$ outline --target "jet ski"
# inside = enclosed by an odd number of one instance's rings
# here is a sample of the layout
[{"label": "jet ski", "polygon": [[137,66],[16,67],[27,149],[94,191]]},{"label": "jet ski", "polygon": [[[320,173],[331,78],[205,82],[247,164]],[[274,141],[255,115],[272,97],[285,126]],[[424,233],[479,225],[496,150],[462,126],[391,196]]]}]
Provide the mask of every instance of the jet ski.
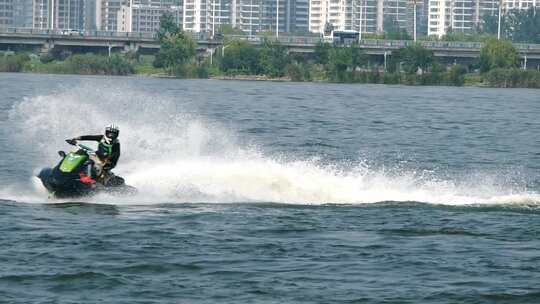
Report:
[{"label": "jet ski", "polygon": [[111,173],[111,177],[107,179],[106,183],[97,181],[94,164],[89,155],[95,155],[96,152],[89,147],[79,143],[74,143],[78,150],[67,153],[60,151],[58,153],[62,159],[54,168],[45,168],[41,170],[37,177],[40,179],[45,188],[49,191],[50,197],[57,198],[72,198],[96,195],[99,193],[105,193],[115,195],[132,195],[136,193],[137,189],[131,186],[125,184],[124,179]]}]

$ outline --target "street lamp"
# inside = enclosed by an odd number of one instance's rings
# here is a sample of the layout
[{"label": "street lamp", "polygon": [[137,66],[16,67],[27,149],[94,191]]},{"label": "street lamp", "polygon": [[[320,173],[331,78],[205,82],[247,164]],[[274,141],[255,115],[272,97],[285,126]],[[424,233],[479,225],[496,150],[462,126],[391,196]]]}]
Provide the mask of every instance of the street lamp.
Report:
[{"label": "street lamp", "polygon": [[276,38],[278,38],[279,34],[279,0],[276,0]]},{"label": "street lamp", "polygon": [[250,0],[250,19],[249,23],[250,25],[249,36],[250,41],[252,37],[252,30],[253,14],[253,0]]},{"label": "street lamp", "polygon": [[499,0],[498,17],[498,28],[497,39],[500,40],[501,30],[501,20],[502,4],[502,0]]},{"label": "street lamp", "polygon": [[214,38],[215,32],[215,0],[212,0],[212,30],[212,39]]},{"label": "street lamp", "polygon": [[363,16],[362,1],[360,0],[360,8],[359,25],[359,41],[363,40],[362,39],[362,20]]},{"label": "street lamp", "polygon": [[221,56],[223,59],[224,55],[224,50],[228,47],[230,46],[230,44],[225,46],[222,46]]},{"label": "street lamp", "polygon": [[413,0],[413,35],[413,39],[416,43],[417,37],[417,33],[416,29],[417,25],[416,26],[417,19],[416,21],[417,7],[417,0]]}]

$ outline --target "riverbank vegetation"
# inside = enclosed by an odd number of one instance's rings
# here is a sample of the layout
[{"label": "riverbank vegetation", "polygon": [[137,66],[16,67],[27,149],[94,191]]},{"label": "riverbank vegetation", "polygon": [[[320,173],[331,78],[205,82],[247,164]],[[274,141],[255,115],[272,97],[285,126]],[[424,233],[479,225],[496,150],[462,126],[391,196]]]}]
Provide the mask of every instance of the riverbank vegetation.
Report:
[{"label": "riverbank vegetation", "polygon": [[256,46],[245,40],[225,38],[220,46],[210,55],[197,52],[197,44],[191,35],[180,30],[171,15],[164,14],[161,20],[161,28],[157,35],[162,48],[154,55],[141,55],[136,53],[90,54],[73,54],[57,49],[40,56],[9,52],[0,55],[0,71],[11,72],[62,73],[68,74],[127,75],[135,74],[168,76],[184,78],[253,79],[273,79],[299,81],[320,81],[342,83],[359,83],[425,85],[478,85],[498,87],[519,87],[540,88],[540,71],[522,70],[517,52],[510,41],[502,41],[486,36],[478,59],[466,63],[444,62],[435,57],[434,53],[419,44],[408,44],[407,47],[389,52],[383,56],[369,55],[357,45],[334,45],[320,42],[311,53],[292,53],[285,47],[271,37],[266,37],[260,45]]},{"label": "riverbank vegetation", "polygon": [[385,59],[367,54],[357,46],[337,46],[321,43],[317,45],[313,54],[289,54],[287,49],[275,42],[267,42],[258,48],[244,41],[231,41],[215,54],[210,75],[220,77],[237,77],[261,75],[274,79],[284,78],[294,81],[324,81],[344,83],[367,83],[421,85],[478,85],[503,87],[540,87],[540,71],[519,69],[519,62],[517,54],[511,43],[492,39],[488,39],[481,51],[479,59],[468,64],[445,63],[438,60],[432,51],[426,49],[419,44],[414,44],[389,54]]},{"label": "riverbank vegetation", "polygon": [[95,54],[74,54],[66,55],[65,58],[58,58],[51,54],[45,54],[41,56],[24,54],[13,54],[9,53],[0,55],[0,72],[27,72],[44,73],[67,74],[100,75],[129,75],[135,73],[134,63],[124,55],[114,54],[110,56],[106,56]]},{"label": "riverbank vegetation", "polygon": [[10,53],[0,54],[0,72],[23,72],[98,75],[130,75],[134,74],[188,78],[249,79],[264,79],[302,81],[318,81],[342,83],[360,83],[422,85],[451,85],[455,86],[470,85],[500,87],[517,87],[540,88],[540,72],[535,70],[524,70],[520,68],[517,54],[511,43],[494,40],[487,41],[477,61],[467,65],[439,62],[432,52],[417,44],[395,51],[387,56],[386,60],[368,55],[361,49],[354,45],[348,46],[336,46],[320,43],[312,54],[292,54],[283,46],[276,42],[268,41],[258,48],[242,40],[230,40],[222,47],[217,49],[211,58],[197,55],[194,41],[188,36],[179,32],[164,39],[164,44],[169,44],[156,55],[118,54],[107,55],[95,54],[70,54],[64,53],[36,55],[20,53]]}]

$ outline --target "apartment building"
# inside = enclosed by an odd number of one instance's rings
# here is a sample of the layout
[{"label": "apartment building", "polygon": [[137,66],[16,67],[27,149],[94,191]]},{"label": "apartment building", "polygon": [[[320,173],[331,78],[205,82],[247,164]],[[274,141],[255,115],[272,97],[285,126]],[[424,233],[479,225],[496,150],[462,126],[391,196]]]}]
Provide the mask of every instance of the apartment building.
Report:
[{"label": "apartment building", "polygon": [[529,7],[533,7],[540,6],[540,0],[504,0],[504,8],[505,10],[518,9],[528,9]]},{"label": "apartment building", "polygon": [[309,0],[290,0],[290,3],[287,7],[287,14],[286,18],[287,22],[286,26],[285,31],[291,33],[296,33],[300,34],[309,32]]},{"label": "apartment building", "polygon": [[353,0],[351,4],[351,14],[350,18],[347,14],[347,19],[350,24],[346,29],[358,32],[367,33],[371,33],[382,32],[382,22],[378,26],[378,20],[383,18],[380,16],[382,13],[381,9],[383,1],[373,0]]},{"label": "apartment building", "polygon": [[305,0],[237,0],[236,3],[235,21],[232,25],[252,35],[261,32],[277,32],[306,31],[307,27],[308,11],[309,3]]},{"label": "apartment building", "polygon": [[310,31],[316,33],[323,33],[326,23],[332,24],[334,30],[345,31],[353,31],[365,33],[382,33],[386,27],[391,26],[400,29],[411,30],[409,25],[412,17],[412,6],[408,0],[310,0],[309,27]]},{"label": "apartment building", "polygon": [[131,0],[121,6],[117,14],[117,31],[122,32],[155,32],[159,30],[160,26],[160,17],[167,12],[173,14],[177,23],[180,23],[182,13],[182,9],[178,0]]},{"label": "apartment building", "polygon": [[55,29],[68,29],[85,30],[85,0],[56,0],[54,4],[55,8],[54,11]]},{"label": "apartment building", "polygon": [[117,31],[118,27],[118,19],[119,13],[122,8],[122,6],[130,4],[131,0],[96,0],[96,29],[102,31]]},{"label": "apartment building", "polygon": [[[319,33],[323,33],[327,24],[332,25],[333,29],[336,30],[342,31],[351,26],[350,20],[352,12],[347,9],[347,4],[351,5],[354,0],[310,0],[309,27],[310,32]],[[347,21],[346,15],[349,17]]]},{"label": "apartment building", "polygon": [[407,0],[385,0],[383,3],[383,15],[378,17],[383,19],[383,27],[390,28],[390,27],[394,30],[406,30],[410,31],[411,27],[410,26],[411,16],[412,10],[411,1]]},{"label": "apartment building", "polygon": [[28,27],[30,23],[30,14],[32,21],[32,27],[40,29],[72,29],[81,30],[85,29],[86,17],[85,0],[35,0],[31,1],[21,0],[16,7],[17,17],[18,15],[17,24],[18,27]]},{"label": "apartment building", "polygon": [[14,0],[0,0],[0,28],[3,27],[13,27],[14,21]]},{"label": "apartment building", "polygon": [[34,0],[32,8],[33,10],[33,28],[42,29],[50,29],[54,28],[54,22],[53,17],[54,9],[53,5],[55,0]]},{"label": "apartment building", "polygon": [[[473,31],[479,26],[483,16],[487,14],[497,16],[498,14],[500,0],[455,0],[451,1],[439,0],[429,0],[428,30],[428,35],[434,35],[441,36],[447,33],[449,29],[458,32],[469,32]],[[515,9],[527,9],[531,7],[540,5],[540,0],[502,0],[502,8],[503,12]]]}]

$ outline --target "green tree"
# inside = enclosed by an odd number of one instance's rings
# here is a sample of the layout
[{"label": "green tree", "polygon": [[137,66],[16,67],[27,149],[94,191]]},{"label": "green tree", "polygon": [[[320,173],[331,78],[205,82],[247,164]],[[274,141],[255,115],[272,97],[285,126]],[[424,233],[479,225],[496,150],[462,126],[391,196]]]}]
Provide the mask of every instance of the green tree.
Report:
[{"label": "green tree", "polygon": [[318,42],[315,47],[314,52],[314,57],[315,63],[320,64],[327,64],[329,59],[329,53],[331,48],[330,44],[321,42]]},{"label": "green tree", "polygon": [[482,32],[489,34],[493,34],[496,35],[498,30],[498,18],[497,14],[487,13],[483,15],[482,20],[482,24],[481,28]]},{"label": "green tree", "polygon": [[532,7],[527,10],[519,10],[517,9],[509,11],[507,15],[508,22],[508,26],[510,30],[509,35],[514,42],[521,42],[540,43],[540,12],[536,13],[536,8]]},{"label": "green tree", "polygon": [[464,83],[464,76],[467,72],[467,68],[463,65],[457,64],[458,65],[453,65],[450,69],[448,73],[448,79],[450,84],[457,86],[462,86]]},{"label": "green tree", "polygon": [[175,74],[179,76],[183,76],[183,70],[187,64],[193,59],[196,53],[196,43],[190,35],[184,32],[179,32],[175,34],[168,33],[164,36],[161,43],[161,48],[156,57],[156,61],[160,63],[170,74]]},{"label": "green tree", "polygon": [[220,62],[220,67],[222,71],[231,73],[260,74],[261,68],[259,62],[259,51],[252,45],[245,41],[235,40],[224,46],[227,48],[223,50],[224,55]]},{"label": "green tree", "polygon": [[173,14],[169,12],[164,12],[160,18],[160,28],[157,33],[158,39],[162,43],[167,36],[172,36],[177,34],[180,32],[180,28],[175,21]]},{"label": "green tree", "polygon": [[303,81],[303,75],[301,67],[299,64],[288,64],[285,69],[285,74],[293,81],[300,82],[298,81]]},{"label": "green tree", "polygon": [[334,47],[330,49],[329,56],[329,62],[328,66],[330,74],[332,79],[338,81],[345,81],[346,77],[345,73],[348,68],[352,68],[353,64],[353,53],[351,47]]},{"label": "green tree", "polygon": [[419,68],[425,73],[434,61],[434,55],[432,50],[428,50],[419,44],[415,44],[408,46],[400,51],[400,56],[403,63],[403,68],[407,74],[413,74],[417,72]]},{"label": "green tree", "polygon": [[[519,42],[540,43],[540,15],[535,7],[531,7],[527,10],[516,9],[510,10],[501,16],[501,35],[503,38],[511,40],[515,42]],[[498,14],[487,14],[482,17],[483,21],[482,30],[484,33],[497,34],[498,28]]]},{"label": "green tree", "polygon": [[260,63],[263,73],[272,77],[282,77],[285,72],[285,68],[290,61],[291,61],[287,51],[287,48],[278,42],[271,42],[269,41],[264,43],[260,52],[260,58],[259,56]]},{"label": "green tree", "polygon": [[367,64],[368,60],[368,56],[356,45],[351,45],[350,48],[352,59],[352,68],[354,69],[357,67],[365,66]]},{"label": "green tree", "polygon": [[217,29],[217,33],[219,33],[223,35],[231,35],[244,36],[247,34],[239,28],[236,28],[231,25],[228,25],[224,24],[226,25],[222,25]]},{"label": "green tree", "polygon": [[29,56],[26,54],[16,54],[14,55],[9,55],[0,57],[0,72],[21,72],[26,64],[31,60]]},{"label": "green tree", "polygon": [[511,43],[507,41],[501,41],[494,39],[490,39],[485,43],[480,52],[479,64],[481,72],[483,73],[487,72],[492,69],[497,68],[510,68],[518,66],[518,57],[517,53],[515,49]]}]

